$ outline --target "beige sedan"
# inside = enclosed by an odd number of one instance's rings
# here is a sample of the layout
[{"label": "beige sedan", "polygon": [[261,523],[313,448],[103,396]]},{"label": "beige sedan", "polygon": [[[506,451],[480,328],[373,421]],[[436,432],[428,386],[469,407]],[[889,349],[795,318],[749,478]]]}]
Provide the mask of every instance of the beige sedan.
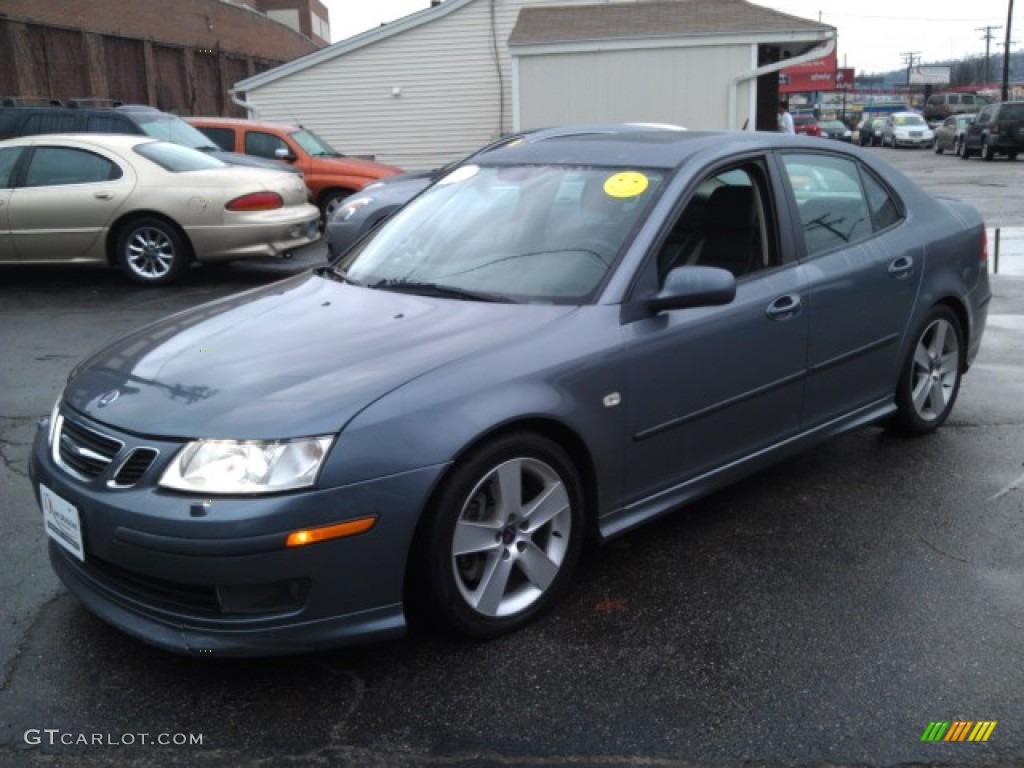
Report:
[{"label": "beige sedan", "polygon": [[319,210],[308,202],[302,178],[292,173],[229,165],[195,150],[141,136],[89,134],[55,134],[0,141],[0,263],[96,262],[117,265],[134,281],[151,285],[172,282],[193,260],[203,263],[279,255],[317,240]]}]

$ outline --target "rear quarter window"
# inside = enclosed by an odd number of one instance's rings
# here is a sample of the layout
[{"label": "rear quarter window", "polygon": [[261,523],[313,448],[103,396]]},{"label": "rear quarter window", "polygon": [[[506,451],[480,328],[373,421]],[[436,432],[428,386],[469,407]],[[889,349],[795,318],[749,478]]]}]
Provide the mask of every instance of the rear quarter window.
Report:
[{"label": "rear quarter window", "polygon": [[235,151],[235,131],[231,128],[203,126],[196,126],[198,130],[223,150],[231,152]]}]

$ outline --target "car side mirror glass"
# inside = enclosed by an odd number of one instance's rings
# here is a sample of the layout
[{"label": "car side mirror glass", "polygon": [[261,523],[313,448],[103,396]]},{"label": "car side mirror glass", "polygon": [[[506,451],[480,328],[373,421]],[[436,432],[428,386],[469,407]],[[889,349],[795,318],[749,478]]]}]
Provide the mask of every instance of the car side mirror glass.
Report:
[{"label": "car side mirror glass", "polygon": [[280,147],[274,150],[274,155],[275,159],[282,160],[290,162],[295,160],[296,157],[288,148]]},{"label": "car side mirror glass", "polygon": [[666,276],[663,287],[656,295],[645,300],[645,305],[651,313],[694,307],[724,305],[734,301],[736,290],[736,281],[733,273],[721,268],[701,266],[684,266],[671,269]]}]

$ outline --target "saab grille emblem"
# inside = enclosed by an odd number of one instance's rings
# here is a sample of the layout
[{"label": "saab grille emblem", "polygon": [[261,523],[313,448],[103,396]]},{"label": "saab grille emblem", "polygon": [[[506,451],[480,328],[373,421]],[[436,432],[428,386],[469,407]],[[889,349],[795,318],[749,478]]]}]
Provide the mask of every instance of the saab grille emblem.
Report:
[{"label": "saab grille emblem", "polygon": [[120,390],[115,389],[106,393],[100,397],[97,403],[98,407],[103,408],[115,402],[120,397]]}]

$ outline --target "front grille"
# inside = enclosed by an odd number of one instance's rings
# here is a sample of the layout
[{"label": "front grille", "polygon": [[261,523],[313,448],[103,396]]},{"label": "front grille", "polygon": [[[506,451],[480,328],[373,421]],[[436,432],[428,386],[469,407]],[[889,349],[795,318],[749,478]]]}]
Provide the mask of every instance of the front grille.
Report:
[{"label": "front grille", "polygon": [[66,468],[83,478],[90,479],[97,477],[111,462],[124,445],[121,441],[71,421],[63,416],[57,436],[59,462]]},{"label": "front grille", "polygon": [[115,475],[113,485],[120,487],[131,487],[139,481],[158,455],[158,450],[151,448],[138,448],[133,450],[120,466]]}]

